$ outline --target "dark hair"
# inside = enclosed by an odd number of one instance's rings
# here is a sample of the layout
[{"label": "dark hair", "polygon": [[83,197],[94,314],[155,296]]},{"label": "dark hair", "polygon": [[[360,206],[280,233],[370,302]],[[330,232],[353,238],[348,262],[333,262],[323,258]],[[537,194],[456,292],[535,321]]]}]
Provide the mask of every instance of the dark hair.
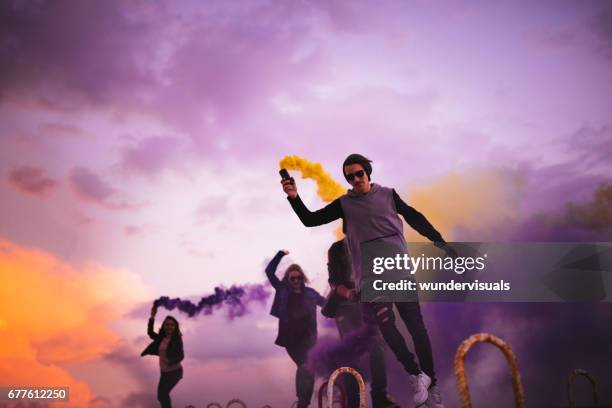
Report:
[{"label": "dark hair", "polygon": [[367,175],[369,180],[371,179],[372,167],[371,165],[372,161],[364,156],[359,154],[354,153],[350,155],[344,160],[342,168],[343,174],[346,179],[346,175],[344,169],[347,165],[357,164],[361,165],[364,169]]},{"label": "dark hair", "polygon": [[352,268],[349,261],[349,256],[348,247],[345,239],[334,242],[331,246],[328,251],[328,270],[333,271],[340,271]]},{"label": "dark hair", "polygon": [[289,274],[290,272],[294,271],[298,271],[302,275],[304,284],[308,283],[309,281],[304,272],[302,268],[297,264],[291,264],[286,270],[283,277],[282,281],[284,282],[288,282]]},{"label": "dark hair", "polygon": [[164,325],[167,320],[170,320],[174,322],[176,326],[175,330],[172,334],[172,340],[176,340],[176,339],[180,340],[182,334],[180,331],[179,323],[178,322],[173,316],[169,315],[163,320],[163,321],[161,326],[159,330],[159,335],[163,337],[164,335],[165,337]]}]

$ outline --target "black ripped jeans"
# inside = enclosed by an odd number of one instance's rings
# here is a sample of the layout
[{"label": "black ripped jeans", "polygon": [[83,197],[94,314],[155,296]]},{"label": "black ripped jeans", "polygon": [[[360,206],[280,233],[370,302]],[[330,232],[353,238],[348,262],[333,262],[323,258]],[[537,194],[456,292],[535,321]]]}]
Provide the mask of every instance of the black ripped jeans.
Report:
[{"label": "black ripped jeans", "polygon": [[[373,303],[362,303],[368,312],[364,314],[377,324],[385,340],[399,361],[408,373],[415,375],[419,374],[421,370],[431,378],[431,386],[435,385],[436,381],[432,351],[430,340],[422,317],[419,302]],[[395,323],[395,317],[393,311],[394,304],[400,316],[407,328],[413,340],[416,354],[418,358],[421,369],[416,362],[413,354],[410,352],[402,335],[399,331]]]}]

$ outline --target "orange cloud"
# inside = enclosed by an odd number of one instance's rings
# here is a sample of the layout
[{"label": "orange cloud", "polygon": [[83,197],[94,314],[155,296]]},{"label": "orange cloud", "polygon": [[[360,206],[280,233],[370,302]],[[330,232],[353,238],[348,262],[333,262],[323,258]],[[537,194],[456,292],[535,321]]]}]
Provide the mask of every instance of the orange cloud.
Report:
[{"label": "orange cloud", "polygon": [[[453,172],[425,186],[412,189],[408,194],[409,199],[407,203],[422,213],[443,236],[448,241],[456,240],[456,228],[476,229],[486,234],[487,229],[492,229],[501,224],[518,220],[524,180],[518,175],[505,170],[483,169],[474,169],[466,172]],[[409,227],[406,232],[407,239],[413,242],[427,240]]]},{"label": "orange cloud", "polygon": [[93,360],[112,350],[119,340],[118,336],[107,326],[108,322],[119,317],[129,308],[128,304],[148,298],[143,284],[133,275],[125,271],[113,270],[96,265],[84,265],[77,268],[43,251],[21,247],[8,241],[0,240],[0,316],[0,336],[2,343],[0,350],[0,386],[70,386],[70,406],[86,406],[93,396],[89,385],[75,378],[63,368],[63,364]]}]

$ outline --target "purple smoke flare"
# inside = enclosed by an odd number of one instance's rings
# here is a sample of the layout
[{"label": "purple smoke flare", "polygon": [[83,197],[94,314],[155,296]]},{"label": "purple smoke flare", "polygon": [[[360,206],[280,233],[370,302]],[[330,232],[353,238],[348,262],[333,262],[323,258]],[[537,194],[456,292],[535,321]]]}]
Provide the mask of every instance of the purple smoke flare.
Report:
[{"label": "purple smoke flare", "polygon": [[214,309],[219,309],[223,307],[227,310],[227,315],[230,320],[236,317],[240,317],[248,313],[248,305],[254,301],[259,302],[263,304],[271,294],[270,286],[266,284],[255,284],[251,285],[233,285],[229,288],[221,287],[215,287],[213,294],[201,298],[199,302],[195,304],[191,301],[178,298],[170,298],[167,296],[163,296],[155,300],[153,304],[156,307],[163,307],[170,311],[176,309],[190,317],[200,314],[208,315],[212,313]]},{"label": "purple smoke flare", "polygon": [[369,369],[364,369],[360,363],[361,357],[368,352],[374,343],[378,341],[378,327],[370,325],[364,325],[359,329],[346,335],[343,339],[333,336],[329,336],[319,337],[316,345],[311,349],[308,359],[308,366],[316,375],[326,378],[336,369],[343,366],[348,366],[356,368],[360,373],[365,374],[369,373]]}]

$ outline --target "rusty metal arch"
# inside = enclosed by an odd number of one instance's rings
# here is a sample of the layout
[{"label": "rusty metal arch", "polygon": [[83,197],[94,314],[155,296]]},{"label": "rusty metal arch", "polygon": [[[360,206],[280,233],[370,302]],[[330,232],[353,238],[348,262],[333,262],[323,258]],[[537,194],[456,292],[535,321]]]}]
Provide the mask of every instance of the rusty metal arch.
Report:
[{"label": "rusty metal arch", "polygon": [[232,405],[234,404],[238,404],[242,406],[242,408],[247,408],[247,405],[242,400],[238,398],[234,398],[234,399],[229,400],[227,404],[226,403],[226,408],[228,408]]},{"label": "rusty metal arch", "polygon": [[454,362],[456,379],[462,408],[472,408],[472,404],[471,400],[465,371],[464,360],[467,353],[476,343],[485,342],[491,343],[502,351],[509,365],[512,378],[512,384],[517,408],[525,408],[524,390],[522,386],[516,358],[509,345],[501,339],[489,333],[479,333],[471,336],[462,342],[458,348],[456,353]]},{"label": "rusty metal arch", "polygon": [[[341,408],[346,408],[348,403],[347,399],[347,395],[345,389],[340,384],[334,383],[334,387],[340,390],[340,400],[335,400],[331,402],[341,402]],[[318,393],[318,407],[321,408],[323,407],[323,399],[324,391],[328,386],[330,382],[325,382],[321,384]],[[331,408],[334,406],[330,406],[327,408]]]},{"label": "rusty metal arch", "polygon": [[343,373],[347,373],[353,375],[357,381],[359,386],[359,408],[366,408],[365,383],[362,377],[357,370],[350,367],[342,367],[335,370],[331,375],[328,381],[327,389],[327,393],[328,407],[332,408],[333,400],[333,394],[334,384],[337,377]]},{"label": "rusty metal arch", "polygon": [[598,394],[597,383],[595,379],[585,370],[581,369],[574,369],[568,377],[567,382],[567,390],[568,400],[570,408],[575,408],[575,402],[573,398],[573,382],[577,376],[584,376],[590,383],[592,388],[593,400],[593,406],[598,408]]}]

